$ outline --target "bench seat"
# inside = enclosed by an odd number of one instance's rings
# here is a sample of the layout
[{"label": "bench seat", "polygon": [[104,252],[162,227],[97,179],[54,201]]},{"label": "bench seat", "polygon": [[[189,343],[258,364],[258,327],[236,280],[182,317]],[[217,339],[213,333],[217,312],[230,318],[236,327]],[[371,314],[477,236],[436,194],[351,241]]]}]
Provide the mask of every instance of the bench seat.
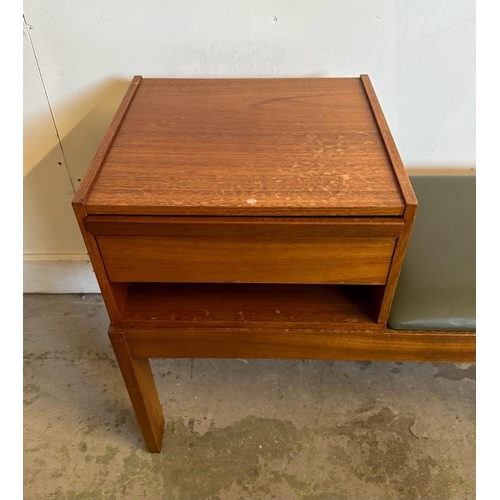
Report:
[{"label": "bench seat", "polygon": [[475,176],[412,176],[411,181],[419,203],[418,210],[389,318],[388,327],[395,330],[444,331],[475,331],[476,327],[476,277],[475,273],[476,245],[475,233],[476,229],[475,198],[476,181]]}]

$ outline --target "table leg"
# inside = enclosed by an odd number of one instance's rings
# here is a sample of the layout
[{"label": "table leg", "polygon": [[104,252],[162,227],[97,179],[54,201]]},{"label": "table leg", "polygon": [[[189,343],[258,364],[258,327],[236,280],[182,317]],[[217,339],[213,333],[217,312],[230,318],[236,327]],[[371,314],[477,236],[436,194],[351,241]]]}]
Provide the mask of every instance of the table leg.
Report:
[{"label": "table leg", "polygon": [[151,368],[148,358],[136,358],[132,357],[125,334],[116,330],[110,331],[109,336],[124,380],[140,426],[147,449],[151,452],[160,452],[165,422]]}]

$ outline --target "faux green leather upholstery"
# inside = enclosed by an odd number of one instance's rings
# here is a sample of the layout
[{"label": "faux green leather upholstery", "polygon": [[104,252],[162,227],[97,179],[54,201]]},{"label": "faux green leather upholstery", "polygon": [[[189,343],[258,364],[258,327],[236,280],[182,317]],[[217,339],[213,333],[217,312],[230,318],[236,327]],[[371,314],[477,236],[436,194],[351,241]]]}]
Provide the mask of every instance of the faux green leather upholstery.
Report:
[{"label": "faux green leather upholstery", "polygon": [[475,330],[476,278],[475,269],[476,251],[475,176],[412,176],[411,181],[419,203],[416,217],[389,318],[388,324],[389,328],[401,330],[444,330],[467,331]]}]

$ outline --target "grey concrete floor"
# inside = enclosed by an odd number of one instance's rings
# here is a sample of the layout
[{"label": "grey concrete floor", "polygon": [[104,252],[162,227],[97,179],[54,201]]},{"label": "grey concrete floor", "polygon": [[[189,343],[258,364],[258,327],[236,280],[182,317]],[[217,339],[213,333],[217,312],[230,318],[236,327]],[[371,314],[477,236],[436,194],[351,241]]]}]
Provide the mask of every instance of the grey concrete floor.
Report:
[{"label": "grey concrete floor", "polygon": [[277,499],[354,499],[358,500],[425,499],[472,499],[475,495],[475,365],[408,363],[190,359],[152,360],[152,365],[167,422],[162,454],[146,453],[128,396],[107,337],[108,318],[100,295],[25,295],[24,464],[25,499]]}]

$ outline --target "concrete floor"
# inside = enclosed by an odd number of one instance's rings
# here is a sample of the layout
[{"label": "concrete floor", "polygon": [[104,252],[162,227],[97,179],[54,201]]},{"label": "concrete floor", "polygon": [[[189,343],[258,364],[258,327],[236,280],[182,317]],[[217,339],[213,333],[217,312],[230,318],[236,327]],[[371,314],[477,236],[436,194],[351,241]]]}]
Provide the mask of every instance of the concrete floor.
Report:
[{"label": "concrete floor", "polygon": [[129,399],[107,337],[108,318],[100,295],[25,295],[24,470],[25,499],[179,499],[184,500],[207,499],[315,499],[389,500],[394,499],[474,499],[475,492],[475,365],[396,363],[190,359],[154,360],[152,364],[167,423],[162,454],[146,453]]}]

